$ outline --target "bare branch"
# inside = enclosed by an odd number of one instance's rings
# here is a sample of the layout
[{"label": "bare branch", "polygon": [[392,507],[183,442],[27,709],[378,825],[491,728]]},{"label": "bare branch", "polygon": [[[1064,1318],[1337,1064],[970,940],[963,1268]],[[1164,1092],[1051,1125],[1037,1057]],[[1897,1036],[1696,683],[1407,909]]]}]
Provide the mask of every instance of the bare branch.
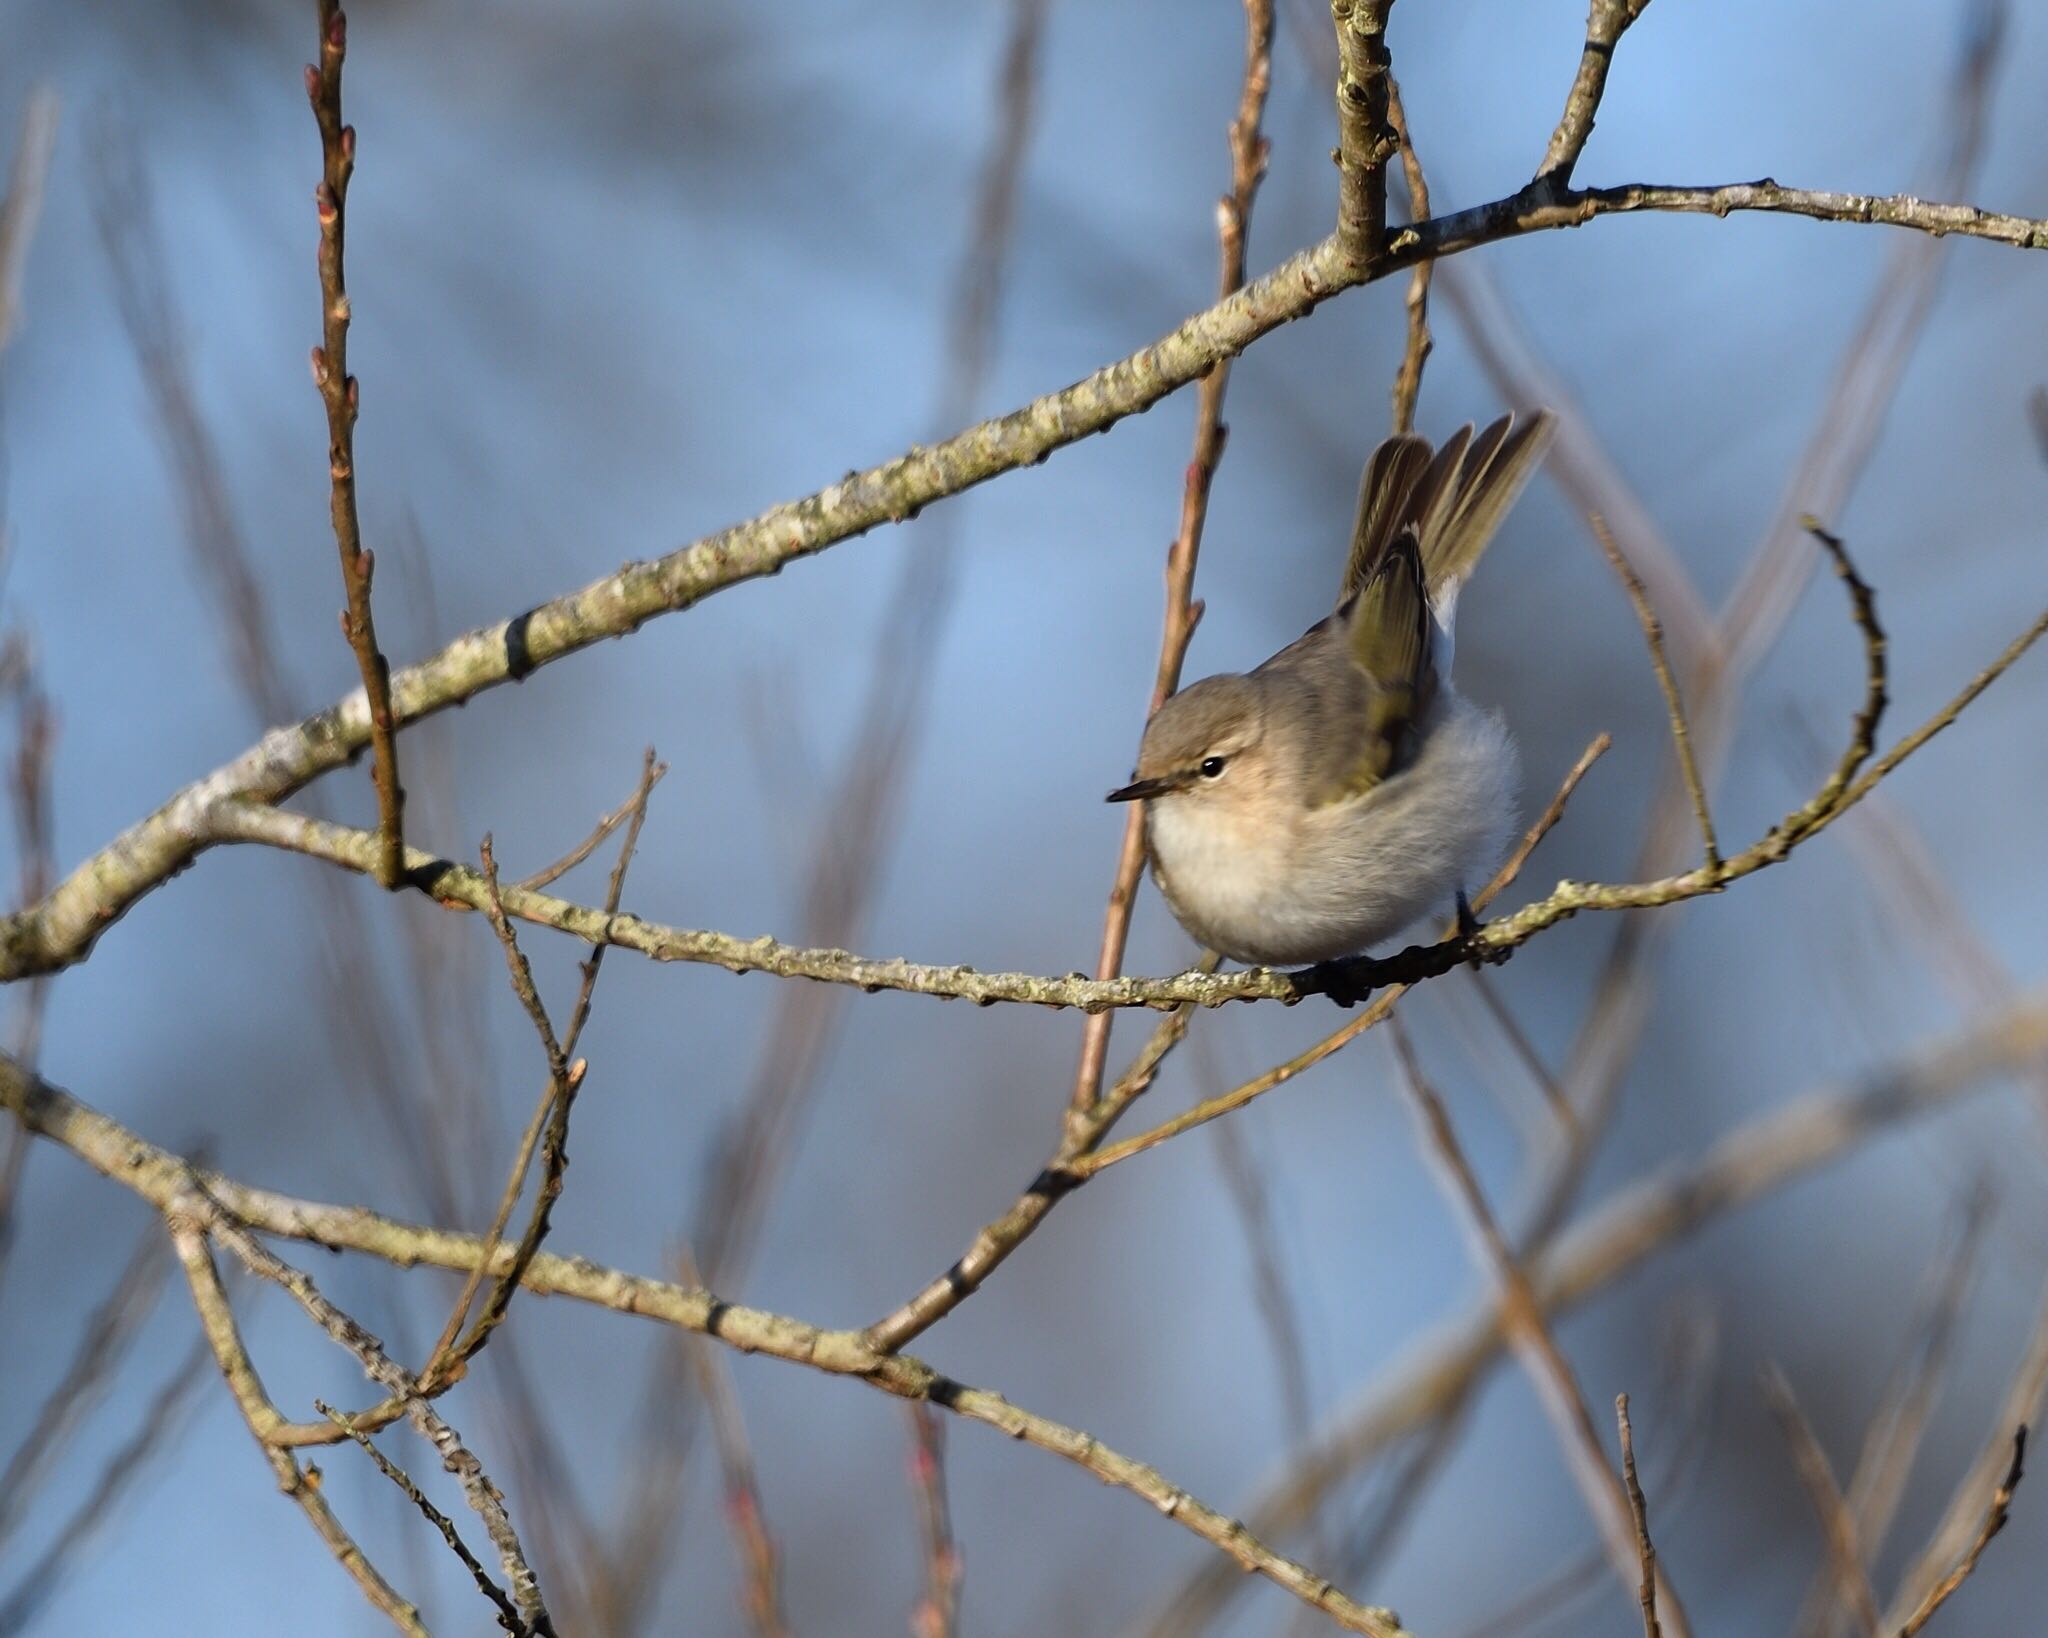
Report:
[{"label": "bare branch", "polygon": [[2011,1463],[1993,1495],[1978,1535],[1956,1567],[1929,1591],[1900,1629],[1899,1638],[1913,1638],[1974,1570],[1984,1551],[2007,1522],[2010,1504],[2022,1477],[2028,1427],[2022,1423],[2013,1434]]},{"label": "bare branch", "polygon": [[[725,1509],[744,1572],[743,1610],[757,1638],[787,1638],[778,1581],[778,1555],[768,1528],[744,1417],[722,1350],[701,1339],[691,1338],[685,1341],[700,1392],[708,1410],[723,1476]],[[687,1246],[677,1259],[683,1285],[700,1288],[704,1281]]]},{"label": "bare branch", "polygon": [[[1163,629],[1148,718],[1178,689],[1186,652],[1202,614],[1202,605],[1193,599],[1193,586],[1210,495],[1228,433],[1221,417],[1231,369],[1226,359],[1202,378],[1198,392],[1193,449],[1184,477],[1179,527],[1167,555]],[[1268,163],[1268,143],[1261,129],[1270,83],[1274,22],[1272,0],[1245,0],[1245,53],[1239,101],[1227,131],[1232,164],[1231,189],[1218,204],[1219,298],[1227,298],[1243,286],[1246,266],[1245,247],[1252,209]],[[1131,918],[1146,859],[1145,803],[1128,805],[1096,966],[1097,979],[1113,979],[1121,970]],[[1071,1120],[1077,1123],[1101,1092],[1112,1020],[1106,1011],[1088,1020],[1070,1100]]]},{"label": "bare branch", "polygon": [[[1718,868],[1721,858],[1706,792],[1695,757],[1681,692],[1666,655],[1662,626],[1650,604],[1642,581],[1629,562],[1603,518],[1595,513],[1589,520],[1600,545],[1628,595],[1640,624],[1660,690],[1666,703],[1674,749],[1703,839],[1705,867]],[[1857,604],[1859,615],[1864,611],[1867,599],[1859,597]],[[1876,652],[1882,653],[1881,639]]]},{"label": "bare branch", "polygon": [[1560,186],[1567,185],[1593,129],[1616,47],[1621,37],[1646,8],[1650,0],[1591,0],[1584,49],[1563,115],[1550,140],[1538,172],[1539,178],[1552,180]]},{"label": "bare branch", "polygon": [[[1433,346],[1428,320],[1428,298],[1434,270],[1433,261],[1421,261],[1412,270],[1405,299],[1407,326],[1404,354],[1392,388],[1392,429],[1396,434],[1412,430],[1424,366]],[[1388,74],[1388,124],[1398,140],[1408,201],[1409,220],[1427,220],[1431,211],[1427,181],[1413,143],[1398,82]]]},{"label": "bare branch", "polygon": [[[1933,235],[1968,235],[2031,249],[2048,248],[2048,223],[1904,196],[1877,197],[1787,189],[1769,181],[1712,188],[1631,186],[1564,193],[1534,184],[1512,197],[1403,229],[1380,258],[1362,267],[1331,238],[1297,255],[1138,353],[1023,408],[769,511],[654,561],[630,566],[577,592],[470,635],[391,678],[392,711],[406,724],[744,580],[752,579],[1025,464],[1144,409],[1340,291],[1416,264],[1526,233],[1575,226],[1601,215],[1645,211],[1790,213],[1822,220],[1890,224]],[[350,758],[371,736],[370,708],[353,696],[298,726],[275,731],[250,751],[179,793],[80,865],[44,899],[0,920],[0,980],[61,968],[83,958],[102,931],[218,836],[199,820],[225,797],[278,800]]]},{"label": "bare branch", "polygon": [[1622,1454],[1622,1470],[1634,1527],[1641,1572],[1639,1596],[1646,1638],[1662,1638],[1657,1612],[1657,1557],[1648,1529],[1645,1498],[1638,1478],[1627,1394],[1622,1392],[1615,1400]]},{"label": "bare branch", "polygon": [[278,1480],[280,1489],[301,1508],[322,1540],[369,1600],[403,1633],[424,1638],[427,1631],[415,1606],[397,1594],[334,1516],[318,1479],[302,1470],[294,1456],[271,1441],[271,1433],[283,1419],[270,1400],[249,1357],[198,1220],[176,1214],[168,1220],[173,1244],[185,1271],[205,1337],[236,1402]]},{"label": "bare branch", "polygon": [[399,1489],[440,1535],[470,1575],[477,1588],[496,1609],[499,1628],[520,1638],[528,1631],[506,1592],[491,1578],[462,1539],[453,1522],[422,1493],[411,1477],[384,1455],[366,1432],[318,1399],[315,1407],[335,1422],[338,1432],[352,1440],[367,1454],[383,1476]]},{"label": "bare branch", "polygon": [[1384,35],[1394,0],[1330,0],[1339,58],[1336,92],[1338,114],[1340,191],[1335,243],[1350,264],[1368,268],[1384,255],[1387,228],[1385,164],[1395,155],[1399,142],[1388,122],[1390,59]]},{"label": "bare branch", "polygon": [[312,355],[312,372],[328,421],[332,520],[347,600],[341,628],[356,657],[365,687],[380,817],[377,880],[388,889],[397,889],[403,874],[402,814],[404,798],[396,758],[396,730],[389,665],[377,644],[371,605],[374,558],[362,548],[357,510],[353,434],[359,408],[359,384],[347,369],[347,335],[352,311],[345,286],[344,252],[347,194],[355,158],[356,134],[342,119],[341,84],[347,34],[346,18],[336,0],[318,0],[319,61],[305,69],[305,81],[322,142],[323,176],[317,195],[323,339]]}]

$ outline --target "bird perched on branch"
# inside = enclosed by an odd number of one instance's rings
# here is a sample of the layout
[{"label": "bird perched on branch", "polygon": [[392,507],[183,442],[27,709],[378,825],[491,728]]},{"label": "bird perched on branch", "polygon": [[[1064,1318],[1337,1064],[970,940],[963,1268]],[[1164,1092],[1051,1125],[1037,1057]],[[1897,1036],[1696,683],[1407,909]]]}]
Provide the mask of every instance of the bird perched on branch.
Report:
[{"label": "bird perched on branch", "polygon": [[1203,945],[1251,965],[1333,962],[1361,952],[1454,900],[1468,922],[1463,887],[1498,861],[1513,821],[1518,759],[1501,718],[1466,701],[1451,686],[1452,625],[1458,593],[1545,451],[1553,421],[1547,411],[1520,422],[1505,416],[1475,436],[1467,425],[1437,450],[1414,434],[1388,438],[1368,460],[1337,610],[1249,674],[1210,676],[1172,696],[1146,726],[1133,779],[1107,800],[1144,800],[1152,872],[1177,919]]}]

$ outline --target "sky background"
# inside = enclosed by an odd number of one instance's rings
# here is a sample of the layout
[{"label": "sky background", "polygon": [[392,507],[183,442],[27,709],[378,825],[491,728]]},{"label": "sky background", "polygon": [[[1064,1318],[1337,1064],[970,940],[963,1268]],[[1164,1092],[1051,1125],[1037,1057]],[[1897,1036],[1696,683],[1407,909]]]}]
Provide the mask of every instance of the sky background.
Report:
[{"label": "sky background", "polygon": [[[347,116],[361,134],[348,209],[364,537],[384,561],[376,606],[395,660],[929,438],[1009,8],[925,0],[782,6],[362,3],[352,10]],[[456,793],[453,815],[415,811],[420,841],[458,858],[488,829],[509,874],[536,868],[631,792],[644,745],[672,769],[655,794],[628,906],[655,920],[797,938],[813,844],[857,730],[900,564],[940,530],[951,600],[929,653],[910,653],[926,702],[860,948],[922,960],[1057,973],[1093,965],[1180,499],[1194,396],[1185,395],[926,515],[849,544],[493,693],[400,744],[409,783]],[[93,214],[97,152],[133,154],[154,204],[155,258],[296,699],[310,710],[352,687],[307,349],[315,338],[311,4],[0,0],[0,138],[10,148],[32,86],[63,100],[20,329],[0,363],[1,620],[30,634],[61,720],[54,779],[65,867],[231,756],[261,728],[234,680],[217,601],[194,568],[178,488]],[[1700,1453],[1660,1498],[1660,1547],[1702,1633],[1784,1631],[1820,1556],[1813,1521],[1755,1383],[1767,1360],[1783,1365],[1839,1470],[1853,1461],[1922,1275],[1979,1176],[1997,1195],[1954,1362],[1878,1584],[1887,1587],[1988,1435],[2048,1260],[2048,1195],[2034,1119],[2014,1088],[1893,1134],[1705,1232],[1620,1283],[1560,1328],[1596,1413],[1627,1389],[1646,1469],[1692,1416]],[[1895,237],[1879,230],[1763,218],[1628,217],[1477,252],[1705,593],[1731,587],[1781,495]],[[426,1211],[318,997],[328,898],[306,859],[215,851],[108,933],[55,987],[41,1063],[55,1082],[237,1178],[316,1198]],[[1120,1167],[1057,1214],[974,1300],[915,1351],[1155,1465],[1225,1509],[1243,1506],[1286,1443],[1270,1341],[1211,1133]],[[1013,407],[1147,343],[1210,299],[1243,20],[1231,3],[1054,2],[983,412]],[[862,1325],[958,1255],[1049,1152],[1080,1025],[1073,1016],[860,998],[836,1034],[768,1205],[757,1255],[726,1295],[829,1325]],[[2048,261],[1963,239],[1946,249],[1938,300],[1864,477],[1832,522],[1877,587],[1894,662],[1896,731],[1931,712],[2048,598],[2043,461],[2025,403],[2048,372]],[[1644,1045],[1583,1198],[1702,1152],[1720,1132],[1956,1024],[1921,949],[1900,940],[1837,835],[1684,913],[1660,957]],[[1970,6],[1882,0],[1653,6],[1623,46],[1581,168],[1587,180],[1911,190],[1941,151]],[[1378,1037],[1234,1118],[1267,1183],[1318,1414],[1333,1413],[1485,1285],[1420,1153]],[[1189,676],[1253,665],[1325,612],[1403,338],[1396,282],[1349,294],[1253,347],[1231,386]],[[1666,756],[1664,721],[1627,603],[1554,486],[1539,482],[1460,606],[1461,686],[1516,731],[1534,810],[1595,732],[1617,738],[1527,880],[1623,878]],[[706,1160],[759,1063],[777,981],[614,955],[583,1044],[588,1075],[551,1245],[663,1273],[706,1191]],[[378,1631],[379,1624],[271,1480],[220,1384],[96,1537],[30,1628],[37,1633]],[[921,1571],[901,1406],[856,1384],[734,1357],[790,1611],[802,1633],[904,1632]],[[956,1425],[949,1446],[965,1632],[1116,1633],[1212,1550],[1069,1465]],[[1426,1638],[1457,1633],[1594,1539],[1526,1380],[1497,1369],[1452,1461],[1368,1584]],[[2048,970],[2048,665],[2037,654],[1888,787],[1956,899],[2023,984]],[[1439,210],[1520,186],[1541,155],[1580,52],[1580,0],[1400,7],[1396,67]],[[144,1225],[145,1208],[49,1145],[30,1155],[19,1237],[0,1293],[0,1452],[12,1449]],[[430,989],[407,968],[407,926],[439,914],[352,880],[381,984],[409,1020],[422,994],[485,1106],[460,1179],[479,1228],[541,1083],[541,1062],[481,918],[442,919]],[[648,1364],[669,1340],[639,1321],[523,1297],[512,1309],[582,1495],[610,1520],[641,1440]],[[1805,795],[1796,722],[1843,721],[1863,665],[1832,584],[1814,586],[1756,678],[1721,794],[1722,836],[1748,840]],[[1525,1143],[1510,1110],[1521,1084],[1462,976],[1403,1011],[1485,1180],[1510,1209]],[[1283,27],[1266,130],[1274,146],[1249,260],[1260,270],[1328,231],[1332,98]],[[181,1288],[171,1289],[0,1568],[1,1598],[140,1416],[196,1327]],[[2048,14],[2015,6],[1975,203],[2048,214]],[[485,1630],[486,1608],[395,1494],[343,1452],[325,1461],[332,1497],[385,1570],[450,1632]],[[743,1633],[713,1464],[700,1448],[645,1631]],[[1332,1027],[1328,1009],[1237,1008],[1200,1022],[1139,1118],[1155,1120]],[[1566,1051],[1615,925],[1596,916],[1550,933],[1495,976],[1541,1053]],[[1949,1633],[2011,1631],[2048,1598],[2048,1504],[2024,1492],[2010,1532],[1947,1615]],[[318,1395],[355,1402],[355,1370],[280,1301],[240,1290],[262,1370],[297,1415]],[[338,1300],[415,1359],[452,1290],[439,1276],[321,1257],[315,1274]],[[1436,436],[1504,407],[1446,312],[1420,400]],[[509,1490],[491,1354],[446,1405]],[[1707,1328],[1706,1409],[1687,1412],[1659,1340],[1676,1321]],[[1155,895],[1141,905],[1132,970],[1169,971],[1190,956]],[[1637,1629],[1609,1578],[1559,1626],[1599,1638]],[[1218,1631],[1289,1632],[1292,1602],[1252,1585]],[[581,952],[528,935],[559,1017]],[[328,777],[320,795],[355,822],[373,818],[367,769]],[[1320,1542],[1288,1541],[1313,1563],[1365,1509],[1369,1486],[1342,1496]],[[425,1032],[399,1043],[405,1098],[429,1095]]]}]

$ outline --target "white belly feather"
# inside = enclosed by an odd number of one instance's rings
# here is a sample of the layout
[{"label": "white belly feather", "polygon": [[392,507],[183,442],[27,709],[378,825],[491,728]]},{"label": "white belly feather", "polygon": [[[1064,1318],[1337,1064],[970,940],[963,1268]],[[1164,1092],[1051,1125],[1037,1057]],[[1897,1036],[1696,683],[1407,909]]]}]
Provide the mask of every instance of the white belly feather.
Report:
[{"label": "white belly feather", "polygon": [[1233,958],[1254,964],[1283,965],[1335,959],[1385,941],[1433,910],[1442,909],[1499,860],[1513,816],[1516,757],[1511,737],[1499,718],[1453,695],[1443,702],[1414,764],[1362,796],[1255,827],[1199,802],[1169,798],[1152,803],[1149,823],[1155,875],[1180,920],[1204,943]]}]

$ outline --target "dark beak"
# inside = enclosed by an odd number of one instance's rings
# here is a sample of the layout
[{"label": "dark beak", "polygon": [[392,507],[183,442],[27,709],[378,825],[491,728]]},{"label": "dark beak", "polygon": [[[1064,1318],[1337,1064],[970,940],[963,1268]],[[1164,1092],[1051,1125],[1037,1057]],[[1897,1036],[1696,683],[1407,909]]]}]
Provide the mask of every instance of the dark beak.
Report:
[{"label": "dark beak", "polygon": [[1172,780],[1154,778],[1137,780],[1108,794],[1104,800],[1111,802],[1123,802],[1156,798],[1165,794],[1176,788]]}]

